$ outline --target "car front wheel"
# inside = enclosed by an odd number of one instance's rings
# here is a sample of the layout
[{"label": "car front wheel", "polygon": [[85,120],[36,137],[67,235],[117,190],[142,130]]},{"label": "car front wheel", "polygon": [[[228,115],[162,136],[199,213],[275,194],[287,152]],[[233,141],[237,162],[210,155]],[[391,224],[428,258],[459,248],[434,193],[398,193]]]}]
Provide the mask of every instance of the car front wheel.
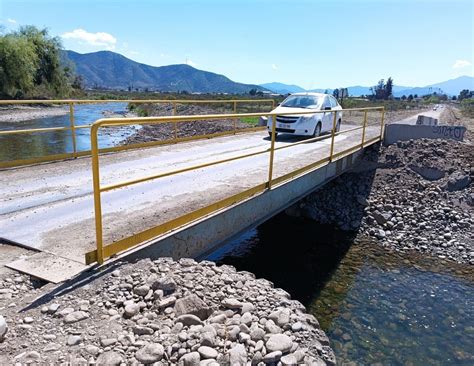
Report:
[{"label": "car front wheel", "polygon": [[[268,132],[270,139],[272,138],[272,132]],[[275,133],[275,140],[277,138],[278,134],[279,133]]]},{"label": "car front wheel", "polygon": [[315,128],[313,135],[313,137],[317,137],[320,136],[321,132],[321,122],[318,122]]}]

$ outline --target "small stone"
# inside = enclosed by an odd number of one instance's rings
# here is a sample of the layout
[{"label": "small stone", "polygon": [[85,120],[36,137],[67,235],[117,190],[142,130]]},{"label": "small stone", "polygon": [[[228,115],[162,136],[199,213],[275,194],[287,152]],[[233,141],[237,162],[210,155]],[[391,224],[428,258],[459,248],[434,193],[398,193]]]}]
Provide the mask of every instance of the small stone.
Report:
[{"label": "small stone", "polygon": [[230,361],[230,365],[235,366],[246,366],[247,362],[247,353],[245,348],[243,344],[238,344],[229,350]]},{"label": "small stone", "polygon": [[77,345],[81,343],[82,339],[80,336],[76,335],[70,335],[67,340],[67,345],[69,346],[73,346]]},{"label": "small stone", "polygon": [[282,327],[290,322],[290,310],[286,308],[284,308],[276,311],[270,314],[268,318],[274,321],[278,326]]},{"label": "small stone", "polygon": [[31,317],[25,317],[23,320],[25,324],[29,324],[34,322],[34,319]]},{"label": "small stone", "polygon": [[67,314],[64,319],[64,322],[68,324],[77,322],[85,319],[88,318],[88,314],[83,311],[74,311],[74,312]]},{"label": "small stone", "polygon": [[135,358],[140,362],[144,364],[151,364],[161,360],[164,354],[164,349],[162,345],[158,343],[149,343],[143,347],[135,354]]},{"label": "small stone", "polygon": [[184,325],[186,326],[197,325],[201,325],[202,323],[201,318],[200,320],[197,316],[190,314],[186,314],[179,316],[176,320],[176,322],[180,322]]},{"label": "small stone", "polygon": [[206,346],[200,346],[197,351],[200,355],[202,359],[213,359],[217,358],[218,354],[218,351],[213,348]]},{"label": "small stone", "polygon": [[280,351],[284,353],[290,351],[293,345],[291,338],[284,334],[275,334],[270,337],[266,343],[266,347],[268,351],[272,352],[276,351]]},{"label": "small stone", "polygon": [[256,341],[261,340],[263,340],[265,336],[265,332],[263,329],[259,328],[256,328],[250,332],[250,336],[252,340]]},{"label": "small stone", "polygon": [[289,354],[282,357],[281,356],[280,362],[281,362],[283,366],[295,366],[299,363],[298,362],[296,358],[293,354]]},{"label": "small stone", "polygon": [[183,362],[183,366],[199,366],[200,360],[200,354],[197,352],[192,352],[182,356],[180,360],[181,361]]},{"label": "small stone", "polygon": [[222,301],[222,305],[227,308],[230,309],[234,310],[238,310],[242,308],[243,304],[239,301],[233,298],[227,298]]},{"label": "small stone", "polygon": [[152,289],[155,290],[163,290],[165,294],[168,293],[174,292],[176,289],[176,282],[170,277],[161,277],[154,281],[152,285]]},{"label": "small stone", "polygon": [[212,311],[203,300],[201,300],[198,296],[194,295],[190,295],[183,298],[177,300],[174,307],[175,312],[178,317],[185,314],[190,314],[194,315],[198,317],[202,320],[204,320],[208,318]]},{"label": "small stone", "polygon": [[177,299],[173,296],[169,296],[161,300],[157,305],[159,309],[164,309],[170,307],[174,305]]},{"label": "small stone", "polygon": [[298,322],[294,323],[291,327],[292,331],[294,332],[298,332],[302,330],[303,328],[303,324],[301,322]]},{"label": "small stone", "polygon": [[93,356],[97,356],[98,355],[100,351],[99,347],[92,345],[87,345],[85,348],[86,352]]},{"label": "small stone", "polygon": [[50,314],[54,314],[59,309],[60,305],[61,304],[54,303],[52,305],[51,303],[47,309],[47,312]]},{"label": "small stone", "polygon": [[5,319],[1,314],[0,316],[0,342],[2,342],[3,341],[8,330],[8,327]]},{"label": "small stone", "polygon": [[136,315],[140,312],[140,306],[136,303],[132,303],[134,304],[129,304],[125,306],[124,311],[124,317],[130,318]]},{"label": "small stone", "polygon": [[103,353],[97,358],[96,365],[99,366],[110,366],[110,365],[114,366],[118,366],[122,363],[124,362],[123,358],[119,353],[112,351],[108,351]]},{"label": "small stone", "polygon": [[142,286],[135,287],[133,291],[136,295],[141,296],[143,297],[147,295],[150,289],[151,288],[147,285],[140,285]]},{"label": "small stone", "polygon": [[282,356],[282,352],[280,351],[272,351],[274,352],[267,353],[263,358],[263,362],[266,363],[277,363],[280,359]]}]

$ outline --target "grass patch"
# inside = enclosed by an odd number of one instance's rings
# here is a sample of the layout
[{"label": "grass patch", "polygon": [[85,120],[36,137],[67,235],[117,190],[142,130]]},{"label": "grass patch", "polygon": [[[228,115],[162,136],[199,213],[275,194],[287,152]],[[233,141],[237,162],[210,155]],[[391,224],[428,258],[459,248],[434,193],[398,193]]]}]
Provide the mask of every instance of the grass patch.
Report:
[{"label": "grass patch", "polygon": [[250,126],[254,127],[258,126],[259,121],[259,117],[239,117],[240,121],[249,125]]}]

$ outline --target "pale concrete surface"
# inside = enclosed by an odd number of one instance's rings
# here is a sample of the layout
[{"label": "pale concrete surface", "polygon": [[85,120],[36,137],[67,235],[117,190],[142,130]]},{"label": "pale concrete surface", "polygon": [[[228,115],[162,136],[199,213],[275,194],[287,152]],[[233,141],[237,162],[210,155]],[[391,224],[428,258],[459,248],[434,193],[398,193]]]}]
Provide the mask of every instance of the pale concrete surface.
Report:
[{"label": "pale concrete surface", "polygon": [[428,125],[413,125],[391,124],[386,126],[384,133],[384,145],[389,145],[401,141],[413,140],[425,138],[434,139],[451,139],[459,141],[463,141],[465,133],[467,129],[463,126],[439,125],[430,126]]},{"label": "pale concrete surface", "polygon": [[[89,157],[75,160],[0,171],[0,237],[67,258],[83,262],[84,253],[95,248],[95,237],[91,171]],[[268,167],[269,153],[184,173],[104,193],[102,197],[104,220],[104,241],[108,243],[157,225],[266,181],[268,177]],[[265,131],[246,134],[124,152],[101,156],[101,176],[103,185],[227,158],[268,148],[270,143]],[[283,175],[329,155],[330,137],[320,142],[304,144],[288,149],[276,151],[275,158],[274,178]],[[360,144],[361,134],[361,130],[336,136],[335,153]],[[296,137],[282,136],[276,144],[277,147],[301,140]],[[368,127],[365,140],[378,136],[380,127]]]},{"label": "pale concrete surface", "polygon": [[401,124],[416,125],[417,120],[418,116],[422,115],[428,117],[439,120],[441,113],[443,112],[446,107],[442,105],[441,105],[435,110],[427,110],[414,115],[409,117],[392,123],[393,124]]}]

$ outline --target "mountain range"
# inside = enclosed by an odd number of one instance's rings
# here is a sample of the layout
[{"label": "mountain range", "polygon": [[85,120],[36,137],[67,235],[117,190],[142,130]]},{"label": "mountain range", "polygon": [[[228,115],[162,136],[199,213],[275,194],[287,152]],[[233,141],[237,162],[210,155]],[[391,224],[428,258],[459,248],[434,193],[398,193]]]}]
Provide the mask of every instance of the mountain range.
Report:
[{"label": "mountain range", "polygon": [[[333,88],[306,90],[299,86],[275,82],[256,85],[235,82],[223,75],[197,69],[187,64],[180,64],[156,67],[136,62],[120,54],[109,51],[104,51],[82,54],[69,50],[62,53],[63,63],[69,62],[73,63],[77,74],[81,76],[85,87],[90,89],[94,87],[121,90],[133,89],[170,92],[186,91],[192,93],[217,93],[244,94],[253,89],[259,91],[283,94],[308,91],[321,92],[327,91],[332,93]],[[458,95],[462,89],[474,90],[474,78],[469,76],[462,76],[454,79],[422,87],[413,87],[393,85],[393,95],[399,97],[403,95],[416,94],[420,96],[435,92],[439,94]],[[370,86],[349,86],[348,88],[349,95],[354,96],[368,95],[372,94]]]},{"label": "mountain range", "polygon": [[[460,76],[460,77],[453,79],[429,85],[421,87],[413,87],[394,85],[393,88],[393,95],[396,97],[407,96],[411,94],[421,96],[434,93],[440,94],[455,95],[457,96],[461,90],[465,89],[474,90],[474,77],[468,76]],[[306,90],[296,85],[292,85],[274,82],[272,83],[259,84],[262,86],[276,93],[284,94],[291,93],[308,91],[309,92],[322,92],[327,91],[332,94],[333,89],[316,89]],[[351,86],[347,88],[350,96],[359,96],[372,94],[370,86]]]},{"label": "mountain range", "polygon": [[81,76],[85,87],[90,88],[96,87],[103,88],[121,90],[133,89],[172,92],[186,91],[193,93],[227,93],[244,94],[254,89],[263,91],[267,89],[260,86],[240,83],[235,82],[222,75],[197,69],[186,64],[181,64],[156,67],[136,62],[116,53],[109,51],[105,51],[83,54],[68,50],[63,52],[62,57],[64,63],[68,60],[74,64],[76,73]]}]

